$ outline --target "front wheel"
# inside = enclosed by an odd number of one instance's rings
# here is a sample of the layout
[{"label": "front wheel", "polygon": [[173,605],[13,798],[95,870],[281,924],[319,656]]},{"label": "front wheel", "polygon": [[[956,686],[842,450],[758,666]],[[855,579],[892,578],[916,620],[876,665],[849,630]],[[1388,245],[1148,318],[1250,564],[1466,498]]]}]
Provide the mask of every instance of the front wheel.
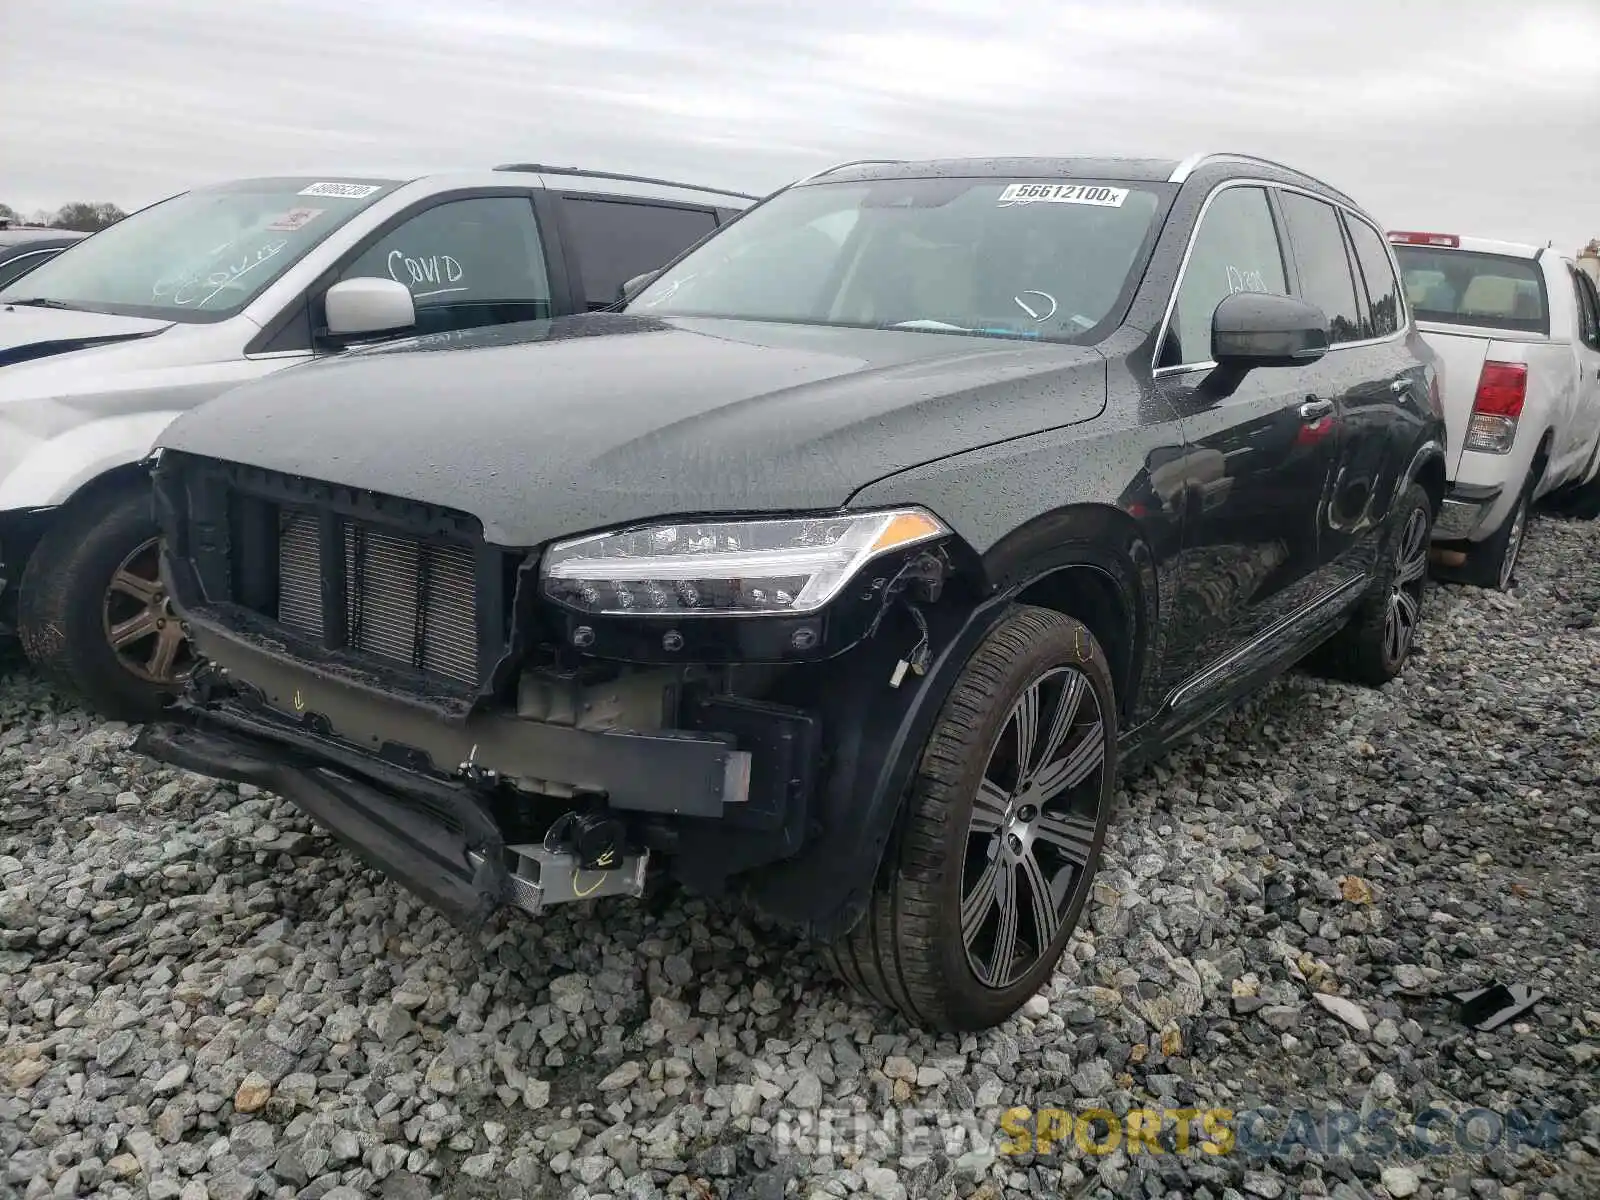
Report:
[{"label": "front wheel", "polygon": [[1061,956],[1079,919],[1105,839],[1115,777],[1117,722],[1114,688],[1103,651],[1084,624],[1051,610],[1018,606],[991,632],[962,670],[925,747],[910,790],[903,828],[863,918],[828,951],[844,979],[924,1028],[945,1031],[986,1029],[1005,1020],[1042,987]]},{"label": "front wheel", "polygon": [[173,610],[159,574],[160,540],[147,481],[135,485],[90,495],[64,511],[33,552],[24,571],[18,599],[18,632],[25,654],[42,674],[77,692],[104,716],[136,722],[154,718],[180,688],[193,659],[181,620]]}]

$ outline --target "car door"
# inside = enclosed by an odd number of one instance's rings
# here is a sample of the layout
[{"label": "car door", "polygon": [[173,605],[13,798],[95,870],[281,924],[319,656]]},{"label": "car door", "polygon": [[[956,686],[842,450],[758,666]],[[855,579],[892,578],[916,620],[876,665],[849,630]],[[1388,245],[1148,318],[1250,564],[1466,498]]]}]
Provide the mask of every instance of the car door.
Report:
[{"label": "car door", "polygon": [[1332,583],[1358,576],[1370,568],[1393,501],[1395,484],[1412,440],[1409,419],[1399,401],[1413,389],[1424,386],[1416,371],[1417,362],[1403,340],[1403,297],[1385,237],[1369,223],[1353,213],[1306,194],[1285,190],[1279,196],[1303,298],[1321,307],[1330,317],[1331,350],[1316,369],[1336,407],[1330,432],[1334,466],[1321,543],[1324,576]]},{"label": "car door", "polygon": [[1573,343],[1578,391],[1574,433],[1586,457],[1580,475],[1572,479],[1574,483],[1588,482],[1600,465],[1600,294],[1589,276],[1574,267],[1568,266],[1577,300],[1578,325]]},{"label": "car door", "polygon": [[621,300],[623,283],[636,276],[662,268],[696,242],[718,229],[718,212],[713,208],[649,199],[567,192],[560,197],[564,249],[575,292],[574,306],[578,311],[606,309]]},{"label": "car door", "polygon": [[338,273],[338,280],[368,277],[393,279],[411,290],[417,316],[416,334],[431,335],[552,317],[552,286],[539,225],[529,193],[449,197],[397,220],[357,253]]},{"label": "car door", "polygon": [[1204,386],[1212,370],[1210,339],[1213,311],[1226,296],[1243,290],[1290,294],[1291,280],[1278,223],[1264,187],[1253,185],[1222,185],[1204,207],[1172,300],[1158,361],[1157,386],[1179,415],[1185,441],[1179,627],[1185,630],[1176,677],[1190,678],[1266,633],[1307,601],[1317,589],[1319,515],[1331,465],[1327,435],[1329,413],[1321,409],[1313,367],[1264,368],[1248,373],[1233,393],[1218,398]]}]

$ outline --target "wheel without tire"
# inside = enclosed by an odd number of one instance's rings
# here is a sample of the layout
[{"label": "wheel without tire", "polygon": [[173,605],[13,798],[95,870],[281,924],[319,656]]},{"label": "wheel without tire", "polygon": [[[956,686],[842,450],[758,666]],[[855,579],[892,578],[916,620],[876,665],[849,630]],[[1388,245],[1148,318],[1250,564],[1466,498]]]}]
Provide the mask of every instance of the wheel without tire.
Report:
[{"label": "wheel without tire", "polygon": [[159,537],[147,484],[94,494],[65,510],[35,549],[24,570],[18,601],[18,632],[26,656],[46,676],[82,694],[94,708],[113,718],[139,722],[154,717],[178,690],[193,661],[188,642],[159,577]]},{"label": "wheel without tire", "polygon": [[909,792],[903,827],[860,923],[828,949],[836,968],[850,983],[922,1026],[941,1031],[989,1028],[1010,1016],[1048,980],[1078,921],[1103,846],[1115,775],[1117,724],[1114,690],[1103,652],[1086,626],[1052,610],[1018,606],[991,632],[962,670],[938,719]]},{"label": "wheel without tire", "polygon": [[1468,549],[1466,563],[1455,573],[1462,581],[1479,587],[1503,591],[1511,587],[1515,578],[1515,570],[1528,526],[1532,518],[1532,497],[1535,480],[1531,477],[1525,484],[1516,504],[1494,534]]},{"label": "wheel without tire", "polygon": [[1431,498],[1419,484],[1409,486],[1395,509],[1373,584],[1348,624],[1317,652],[1314,665],[1326,674],[1378,687],[1400,674],[1411,651],[1419,624],[1428,576],[1428,558],[1434,514]]}]

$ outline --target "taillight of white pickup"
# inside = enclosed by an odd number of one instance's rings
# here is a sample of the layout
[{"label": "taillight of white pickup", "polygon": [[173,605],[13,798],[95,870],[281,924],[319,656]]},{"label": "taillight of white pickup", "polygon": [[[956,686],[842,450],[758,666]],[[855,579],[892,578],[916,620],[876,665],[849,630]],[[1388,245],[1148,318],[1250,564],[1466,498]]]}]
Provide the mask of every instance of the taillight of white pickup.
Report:
[{"label": "taillight of white pickup", "polygon": [[1484,362],[1480,373],[1470,421],[1466,432],[1465,445],[1467,450],[1504,455],[1512,449],[1518,422],[1526,400],[1527,380],[1527,364],[1488,360]]}]

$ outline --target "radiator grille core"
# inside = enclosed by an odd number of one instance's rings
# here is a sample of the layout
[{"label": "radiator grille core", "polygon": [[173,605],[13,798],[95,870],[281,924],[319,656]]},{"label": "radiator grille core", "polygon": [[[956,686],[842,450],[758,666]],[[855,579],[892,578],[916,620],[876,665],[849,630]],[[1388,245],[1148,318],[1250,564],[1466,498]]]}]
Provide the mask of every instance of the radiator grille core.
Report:
[{"label": "radiator grille core", "polygon": [[[468,547],[423,541],[339,517],[336,536],[343,555],[343,627],[347,647],[396,664],[470,684],[478,683],[478,643],[474,553]],[[308,637],[321,638],[328,632],[323,603],[324,570],[320,516],[313,512],[286,510],[280,514],[278,620]]]}]

